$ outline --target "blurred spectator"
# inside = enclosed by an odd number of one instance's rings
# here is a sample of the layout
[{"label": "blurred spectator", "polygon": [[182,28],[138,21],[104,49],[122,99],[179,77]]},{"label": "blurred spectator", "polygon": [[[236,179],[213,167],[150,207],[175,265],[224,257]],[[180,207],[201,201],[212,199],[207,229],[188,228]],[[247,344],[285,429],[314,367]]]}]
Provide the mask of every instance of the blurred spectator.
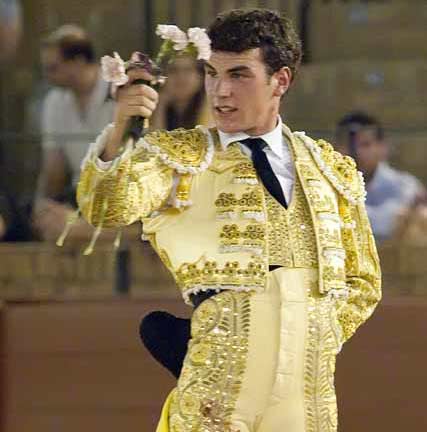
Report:
[{"label": "blurred spectator", "polygon": [[[109,96],[109,85],[102,78],[92,42],[82,28],[72,25],[66,25],[59,28],[44,40],[41,51],[41,62],[47,79],[54,88],[49,91],[44,102],[42,117],[42,131],[43,165],[39,181],[37,210],[34,216],[35,224],[43,238],[54,239],[61,233],[67,219],[72,212],[75,205],[75,187],[78,180],[80,164],[87,150],[88,143],[95,139],[99,132],[113,119],[114,103]],[[89,230],[83,227],[71,231],[76,235],[89,236]]]},{"label": "blurred spectator", "polygon": [[397,227],[397,220],[403,212],[417,204],[425,196],[425,189],[419,180],[409,173],[400,171],[390,166],[387,161],[389,154],[389,149],[382,126],[377,119],[361,112],[355,112],[347,115],[339,121],[337,128],[337,146],[340,151],[353,157],[356,161],[359,170],[363,173],[366,184],[367,194],[366,207],[375,237],[379,241],[391,238]]},{"label": "blurred spectator", "polygon": [[208,110],[205,101],[203,65],[190,56],[180,56],[172,63],[167,68],[166,74],[168,78],[165,85],[161,90],[159,104],[157,109],[153,116],[151,123],[154,129],[164,129],[171,130],[179,127],[192,128],[199,124],[209,126],[209,121]]},{"label": "blurred spectator", "polygon": [[0,0],[0,61],[2,64],[13,55],[15,54],[21,35],[22,27],[21,7],[18,0]]},{"label": "blurred spectator", "polygon": [[[29,221],[30,207],[26,204],[22,204],[18,198],[9,189],[6,184],[0,183],[0,241],[23,241],[31,239],[31,232],[28,221]],[[16,0],[0,0],[0,64],[2,68],[8,62],[15,52],[21,36],[22,24],[20,3]],[[0,141],[0,169],[4,170],[3,147]]]}]

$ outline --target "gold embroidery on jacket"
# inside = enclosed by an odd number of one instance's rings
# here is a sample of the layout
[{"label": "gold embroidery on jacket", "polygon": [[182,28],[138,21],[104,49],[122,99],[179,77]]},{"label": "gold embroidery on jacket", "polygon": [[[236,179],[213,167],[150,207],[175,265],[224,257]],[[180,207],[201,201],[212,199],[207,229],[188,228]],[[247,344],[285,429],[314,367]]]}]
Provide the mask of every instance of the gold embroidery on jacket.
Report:
[{"label": "gold embroidery on jacket", "polygon": [[268,219],[268,231],[269,265],[280,265],[286,267],[298,267],[313,268],[318,266],[318,260],[315,234],[312,220],[308,204],[303,192],[298,176],[296,175],[292,200],[287,210],[282,206],[265,190]]},{"label": "gold embroidery on jacket", "polygon": [[242,216],[247,218],[264,219],[263,197],[263,193],[260,187],[256,187],[249,192],[243,193],[240,198],[237,198],[235,194],[226,192],[220,193],[215,202],[215,205],[217,209],[217,217],[221,219],[224,218],[236,218]]},{"label": "gold embroidery on jacket", "polygon": [[182,165],[196,167],[201,166],[205,158],[207,150],[207,139],[206,135],[202,130],[196,129],[188,130],[181,128],[170,131],[160,130],[151,132],[144,137],[145,141],[165,152],[168,156],[170,162]]},{"label": "gold embroidery on jacket", "polygon": [[234,183],[258,184],[257,175],[256,171],[252,163],[248,161],[246,161],[238,164],[233,170],[234,177],[233,182]]},{"label": "gold embroidery on jacket", "polygon": [[265,252],[265,237],[266,232],[265,225],[260,223],[246,225],[246,227],[239,229],[239,225],[235,224],[227,224],[223,226],[219,235],[220,239],[220,252],[224,253],[231,252],[252,252],[258,254]]}]

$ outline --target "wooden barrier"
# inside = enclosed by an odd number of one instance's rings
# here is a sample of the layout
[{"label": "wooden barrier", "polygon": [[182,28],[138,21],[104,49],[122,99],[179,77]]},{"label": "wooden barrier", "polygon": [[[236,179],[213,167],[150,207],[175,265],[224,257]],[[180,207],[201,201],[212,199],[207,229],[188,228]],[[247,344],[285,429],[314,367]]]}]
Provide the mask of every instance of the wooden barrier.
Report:
[{"label": "wooden barrier", "polygon": [[[88,431],[116,432],[120,430],[131,431],[154,431],[162,402],[174,383],[172,376],[155,363],[140,344],[137,331],[140,319],[147,312],[154,309],[165,309],[184,316],[189,312],[180,299],[153,298],[143,300],[119,300],[84,302],[56,302],[7,303],[1,311],[2,348],[0,362],[2,369],[2,432],[63,432]],[[425,387],[427,383],[427,347],[425,343],[425,317],[427,313],[427,300],[400,298],[383,302],[373,317],[345,347],[338,358],[336,380],[340,411],[340,431],[351,432],[399,432],[406,430],[413,432],[424,432],[427,426]]]},{"label": "wooden barrier", "polygon": [[3,382],[2,431],[60,432],[90,431],[117,432],[117,430],[136,431],[154,430],[160,404],[173,384],[173,380],[146,353],[139,341],[138,327],[141,316],[149,310],[161,306],[179,313],[183,308],[180,302],[156,301],[135,302],[124,300],[90,302],[36,303],[10,303],[2,309],[2,329],[3,341],[1,361]]}]

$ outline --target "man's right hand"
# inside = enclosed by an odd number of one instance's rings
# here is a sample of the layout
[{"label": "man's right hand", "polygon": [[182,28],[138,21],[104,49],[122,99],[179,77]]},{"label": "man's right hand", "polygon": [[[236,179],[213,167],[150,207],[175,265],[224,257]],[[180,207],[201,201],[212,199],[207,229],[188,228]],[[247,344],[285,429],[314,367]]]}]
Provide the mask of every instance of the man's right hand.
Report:
[{"label": "man's right hand", "polygon": [[131,84],[137,80],[151,81],[155,78],[144,69],[131,69],[128,73],[129,79],[128,83],[118,89],[116,97],[116,106],[114,118],[114,127],[109,140],[101,157],[102,160],[109,161],[115,158],[122,143],[122,139],[132,117],[137,116],[141,116],[145,118],[150,118],[157,105],[159,96],[157,92],[149,86],[144,84]]}]

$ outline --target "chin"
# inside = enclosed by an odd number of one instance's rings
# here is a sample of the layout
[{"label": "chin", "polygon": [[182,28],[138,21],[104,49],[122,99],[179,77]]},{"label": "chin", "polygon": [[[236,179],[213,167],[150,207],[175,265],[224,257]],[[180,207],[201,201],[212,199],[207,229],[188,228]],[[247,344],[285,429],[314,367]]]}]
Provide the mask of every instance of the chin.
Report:
[{"label": "chin", "polygon": [[229,123],[222,122],[217,120],[216,123],[216,127],[220,130],[225,133],[237,133],[242,131],[243,129],[241,126],[234,123],[233,124]]},{"label": "chin", "polygon": [[222,132],[231,134],[233,133],[237,133],[242,131],[242,129],[241,128],[233,127],[229,127],[218,124],[217,123],[217,128]]}]

